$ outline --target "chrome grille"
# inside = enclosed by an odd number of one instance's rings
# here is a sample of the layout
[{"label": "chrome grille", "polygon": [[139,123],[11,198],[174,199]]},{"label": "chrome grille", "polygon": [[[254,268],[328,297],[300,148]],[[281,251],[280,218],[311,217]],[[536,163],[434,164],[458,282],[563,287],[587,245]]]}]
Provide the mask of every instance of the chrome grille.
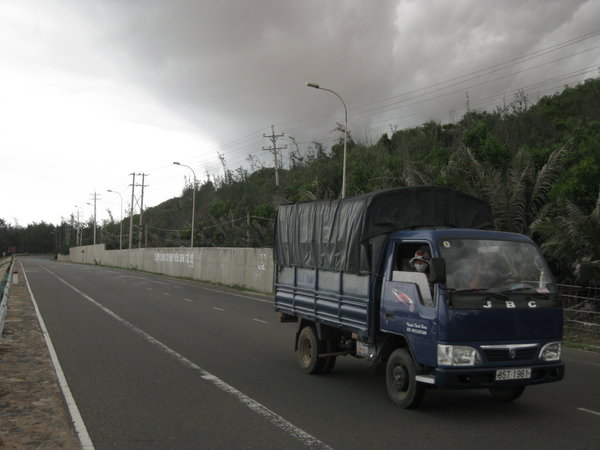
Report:
[{"label": "chrome grille", "polygon": [[535,358],[538,350],[537,344],[532,346],[523,347],[513,346],[514,347],[506,346],[482,346],[483,352],[487,361],[491,362],[512,361],[520,361],[531,360]]}]

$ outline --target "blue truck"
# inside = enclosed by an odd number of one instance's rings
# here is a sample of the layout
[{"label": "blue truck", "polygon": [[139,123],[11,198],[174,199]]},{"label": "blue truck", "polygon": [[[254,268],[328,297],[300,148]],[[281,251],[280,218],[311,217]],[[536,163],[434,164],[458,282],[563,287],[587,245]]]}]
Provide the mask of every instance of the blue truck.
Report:
[{"label": "blue truck", "polygon": [[379,372],[385,371],[387,390],[392,402],[403,408],[416,408],[429,388],[486,388],[497,400],[510,401],[520,397],[526,386],[562,380],[565,366],[561,359],[563,314],[555,282],[539,248],[525,235],[495,231],[488,205],[476,197],[448,188],[428,186],[389,189],[346,199],[291,204],[279,206],[276,220],[274,250],[274,307],[282,322],[298,322],[294,345],[300,368],[308,374],[325,374],[333,369],[337,357],[348,355],[365,359]]}]

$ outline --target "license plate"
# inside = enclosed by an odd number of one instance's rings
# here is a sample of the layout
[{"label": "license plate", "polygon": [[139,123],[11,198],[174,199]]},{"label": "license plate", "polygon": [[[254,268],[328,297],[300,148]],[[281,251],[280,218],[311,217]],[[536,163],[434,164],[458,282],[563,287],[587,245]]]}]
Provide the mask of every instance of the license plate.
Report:
[{"label": "license plate", "polygon": [[496,371],[495,381],[499,381],[508,380],[523,379],[527,379],[531,378],[531,368],[521,368],[517,369],[500,369]]}]

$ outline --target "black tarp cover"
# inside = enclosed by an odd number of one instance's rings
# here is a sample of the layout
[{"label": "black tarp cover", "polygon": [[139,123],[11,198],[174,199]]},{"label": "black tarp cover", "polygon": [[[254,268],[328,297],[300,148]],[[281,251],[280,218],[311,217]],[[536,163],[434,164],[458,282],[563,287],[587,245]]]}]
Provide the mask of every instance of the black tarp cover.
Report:
[{"label": "black tarp cover", "polygon": [[449,188],[425,186],[388,189],[345,199],[299,203],[279,206],[275,230],[274,256],[278,265],[338,270],[352,272],[371,272],[369,242],[372,238],[400,230],[427,227],[446,227],[488,229],[493,228],[493,222],[487,204],[478,198]]}]

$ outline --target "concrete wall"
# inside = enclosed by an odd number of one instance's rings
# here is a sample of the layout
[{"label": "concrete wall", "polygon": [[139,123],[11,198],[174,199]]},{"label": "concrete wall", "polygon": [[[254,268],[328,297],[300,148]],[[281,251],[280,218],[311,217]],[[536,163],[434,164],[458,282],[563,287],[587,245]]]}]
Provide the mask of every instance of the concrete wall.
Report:
[{"label": "concrete wall", "polygon": [[135,269],[155,273],[229,285],[235,285],[266,293],[272,293],[273,273],[273,265],[272,248],[152,248],[125,250],[106,250],[104,244],[70,248],[70,261],[75,263],[94,264]]}]

